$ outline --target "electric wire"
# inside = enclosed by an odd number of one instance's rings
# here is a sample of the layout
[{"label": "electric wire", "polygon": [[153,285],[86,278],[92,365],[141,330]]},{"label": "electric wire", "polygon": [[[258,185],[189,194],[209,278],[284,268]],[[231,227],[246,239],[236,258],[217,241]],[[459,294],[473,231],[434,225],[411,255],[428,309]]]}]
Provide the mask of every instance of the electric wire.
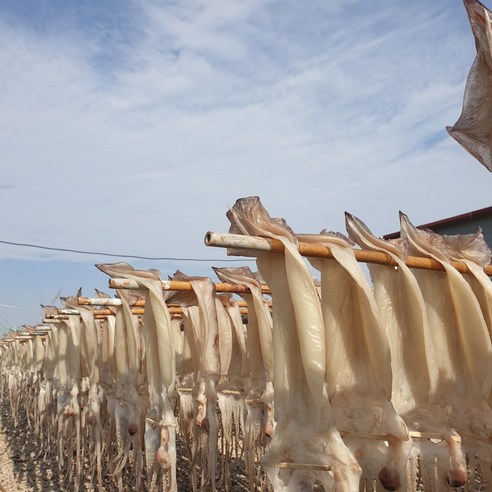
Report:
[{"label": "electric wire", "polygon": [[256,261],[252,258],[231,259],[203,258],[191,258],[169,257],[147,257],[149,256],[119,254],[103,252],[88,251],[68,248],[53,247],[27,243],[22,243],[3,240],[0,240],[1,244],[39,249],[52,251],[65,252],[78,254],[124,258],[129,258],[154,261],[206,262],[233,262]]},{"label": "electric wire", "polygon": [[[100,252],[90,251],[68,248],[61,248],[28,243],[23,243],[4,240],[0,240],[1,244],[52,251],[64,252],[76,254],[122,258],[128,258],[153,261],[168,261],[191,262],[234,262],[255,261],[255,258],[222,259],[212,258],[190,258],[168,257],[154,257],[138,255],[115,254],[106,252]],[[0,311],[0,329],[7,330],[14,325],[2,311]],[[27,309],[24,307],[19,305],[9,304],[8,306],[4,303],[0,301],[0,307]]]}]

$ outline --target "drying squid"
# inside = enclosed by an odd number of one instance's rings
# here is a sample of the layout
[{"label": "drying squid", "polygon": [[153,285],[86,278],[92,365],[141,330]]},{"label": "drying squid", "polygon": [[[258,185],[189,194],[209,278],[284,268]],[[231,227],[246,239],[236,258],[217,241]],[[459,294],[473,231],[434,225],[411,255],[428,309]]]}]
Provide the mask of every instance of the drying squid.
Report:
[{"label": "drying squid", "polygon": [[295,236],[282,219],[271,219],[256,196],[237,200],[227,215],[231,223],[230,232],[248,235],[259,235],[278,239],[284,244],[285,254],[278,256],[268,253],[257,253],[258,269],[272,291],[273,309],[273,323],[274,399],[277,424],[270,447],[262,460],[262,465],[265,469],[275,490],[296,491],[312,489],[319,482],[326,490],[351,491],[358,490],[361,470],[357,461],[344,443],[334,424],[334,418],[325,381],[326,365],[325,338],[322,314],[316,287],[304,261],[298,252]]},{"label": "drying squid", "polygon": [[443,463],[437,463],[435,488],[444,488],[447,482],[455,487],[464,485],[468,480],[467,459],[474,474],[476,467],[482,468],[480,474],[489,475],[490,462],[479,457],[485,451],[481,443],[487,441],[492,424],[490,408],[488,404],[491,386],[492,344],[478,301],[469,285],[462,276],[450,263],[442,236],[415,228],[405,215],[401,213],[401,225],[402,237],[407,238],[409,243],[409,253],[430,257],[442,265],[444,272],[435,272],[413,269],[413,273],[424,296],[439,373],[439,379],[434,400],[443,410],[445,417],[441,423],[448,435],[446,440],[449,447],[450,459]]},{"label": "drying squid", "polygon": [[240,311],[236,301],[231,296],[214,294],[218,326],[218,337],[220,356],[220,376],[217,387],[217,401],[220,413],[219,440],[221,478],[225,490],[231,490],[231,472],[230,465],[232,459],[239,459],[243,451],[242,447],[245,430],[245,382],[242,371],[246,364],[245,341],[244,326],[242,322]]},{"label": "drying squid", "polygon": [[465,89],[462,113],[454,126],[447,127],[448,133],[484,166],[492,172],[492,39],[492,12],[477,0],[464,0],[472,31],[474,37],[477,54],[468,75]]},{"label": "drying squid", "polygon": [[[425,489],[435,490],[446,485],[435,481],[435,477],[446,477],[449,483],[456,483],[456,477],[464,472],[460,464],[459,436],[445,424],[447,417],[444,408],[435,402],[439,384],[439,368],[436,357],[439,346],[433,347],[432,328],[429,322],[425,301],[416,279],[405,263],[407,244],[405,240],[387,241],[375,237],[363,222],[350,214],[346,214],[347,229],[351,238],[364,249],[384,252],[391,257],[397,266],[393,268],[374,264],[367,264],[374,286],[375,297],[390,345],[392,360],[393,386],[392,402],[416,438],[410,453],[408,468],[410,490],[414,490],[421,480]],[[427,276],[437,275],[434,271]]]},{"label": "drying squid", "polygon": [[81,381],[79,398],[81,409],[81,461],[84,462],[84,453],[86,445],[86,438],[89,437],[89,446],[93,443],[94,447],[89,449],[89,455],[96,458],[97,481],[99,490],[103,490],[101,457],[102,449],[102,435],[101,406],[103,402],[103,391],[99,384],[100,374],[100,330],[98,331],[94,317],[92,308],[87,306],[79,306],[77,299],[81,294],[80,290],[75,297],[60,298],[66,307],[79,310],[81,324],[80,336],[81,358]]},{"label": "drying squid", "polygon": [[[262,296],[261,285],[247,266],[238,268],[213,268],[220,281],[247,286],[251,292],[241,294],[248,306],[247,339],[243,340],[238,328],[238,339],[244,353],[243,360],[248,362],[246,368],[248,378],[246,399],[247,413],[245,425],[245,456],[250,490],[255,490],[259,479],[256,465],[266,450],[275,429],[274,412],[273,363],[272,332],[272,318],[268,307]],[[235,324],[239,328],[239,319]]]},{"label": "drying squid", "polygon": [[[188,305],[182,309],[185,320],[185,334],[188,338],[194,361],[195,379],[193,390],[193,404],[194,420],[192,444],[192,485],[195,491],[198,487],[202,489],[210,488],[215,491],[216,485],[216,474],[218,443],[219,422],[216,408],[218,403],[217,386],[221,372],[219,349],[219,325],[217,315],[217,307],[213,284],[210,279],[202,277],[189,277],[177,271],[173,279],[190,281],[195,296],[188,296]],[[201,476],[198,481],[197,470],[201,469]]]},{"label": "drying squid", "polygon": [[[145,303],[146,307],[143,318],[143,337],[145,341],[146,370],[148,382],[148,409],[146,413],[144,438],[146,457],[146,465],[150,490],[158,484],[166,491],[173,492],[177,490],[176,469],[175,420],[171,398],[174,392],[175,378],[175,351],[170,316],[164,301],[159,273],[154,270],[136,270],[129,265],[121,263],[110,265],[99,265],[98,267],[110,275],[135,280],[145,292]],[[139,435],[140,420],[133,419],[128,429],[129,434]],[[128,307],[130,313],[128,302],[121,302]],[[137,345],[135,345],[136,354],[138,354]]]},{"label": "drying squid", "polygon": [[80,483],[81,471],[81,457],[80,410],[79,396],[81,385],[80,350],[80,334],[81,326],[80,319],[74,316],[70,316],[58,325],[57,365],[54,376],[57,380],[57,403],[59,458],[61,467],[67,457],[69,472],[69,480],[72,481],[73,470],[75,466],[74,486],[77,490]]},{"label": "drying squid", "polygon": [[406,425],[396,411],[391,401],[392,393],[391,353],[371,287],[358,262],[348,239],[339,234],[323,232],[318,235],[298,236],[299,240],[321,244],[330,248],[334,260],[309,261],[321,272],[321,304],[326,340],[326,378],[329,396],[337,429],[341,432],[347,446],[362,466],[361,490],[372,490],[373,483],[379,481],[386,490],[406,490],[406,468],[408,455],[411,445]]},{"label": "drying squid", "polygon": [[[128,462],[129,454],[131,447],[136,451],[135,470],[135,488],[140,486],[142,464],[141,451],[141,427],[142,401],[138,391],[138,387],[141,377],[141,367],[139,359],[139,351],[138,320],[132,313],[128,301],[123,293],[121,297],[121,305],[116,307],[114,344],[115,381],[114,408],[111,408],[116,433],[117,455],[114,460],[115,470],[113,471],[120,490],[124,488],[122,472]],[[117,265],[96,265],[100,270],[109,275],[121,275]]]}]

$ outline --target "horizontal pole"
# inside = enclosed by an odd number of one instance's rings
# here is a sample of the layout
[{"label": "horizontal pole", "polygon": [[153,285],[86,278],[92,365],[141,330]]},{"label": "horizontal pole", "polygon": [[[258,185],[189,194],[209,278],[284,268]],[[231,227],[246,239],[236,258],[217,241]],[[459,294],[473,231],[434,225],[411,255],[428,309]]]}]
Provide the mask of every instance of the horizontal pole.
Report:
[{"label": "horizontal pole", "polygon": [[18,341],[25,340],[25,341],[30,340],[35,338],[35,336],[33,335],[17,334],[13,334],[15,335],[10,335],[9,338],[2,339],[2,341],[7,342],[12,342],[16,340]]},{"label": "horizontal pole", "polygon": [[[106,315],[95,315],[93,319],[103,321],[107,320],[108,316]],[[171,314],[171,319],[182,319],[182,313],[178,313],[176,314]],[[142,322],[142,320],[143,319],[139,318],[139,322]]]},{"label": "horizontal pole", "polygon": [[[115,298],[97,298],[77,297],[77,301],[79,305],[92,306],[120,306],[122,302],[121,303],[121,299]],[[138,300],[134,305],[139,307],[144,306],[143,300],[140,305]]]},{"label": "horizontal pole", "polygon": [[[117,298],[96,298],[78,297],[78,304],[86,306],[105,306],[116,307],[122,305],[121,299]],[[138,307],[145,307],[145,299],[138,299],[131,304],[131,308]],[[178,307],[178,305],[168,304],[169,307]]]},{"label": "horizontal pole", "polygon": [[306,463],[284,462],[280,462],[278,465],[279,468],[284,469],[300,469],[304,470],[325,471],[332,471],[331,465],[323,464],[310,464]]},{"label": "horizontal pole", "polygon": [[[95,309],[92,313],[96,316],[106,316],[115,315],[108,309]],[[171,315],[176,314],[182,314],[183,312],[181,307],[177,306],[172,306],[167,308]],[[132,308],[132,315],[143,315],[145,311],[144,312],[144,308]],[[241,314],[247,314],[247,308],[240,308]]]},{"label": "horizontal pole", "polygon": [[[215,283],[215,292],[220,293],[235,293],[239,294],[244,293],[250,293],[250,289],[243,285],[223,283]],[[119,278],[111,278],[109,281],[109,287],[115,289],[128,289],[137,290],[141,289],[137,281]],[[164,291],[193,291],[192,284],[188,281],[162,281],[162,287]],[[262,286],[262,292],[265,294],[270,294],[271,292],[268,286],[264,284]]]},{"label": "horizontal pole", "polygon": [[233,249],[245,249],[255,251],[260,251],[278,253],[282,253],[284,249],[282,244],[280,241],[264,237],[240,235],[241,234],[218,233],[210,231],[206,233],[204,240],[206,246],[226,247]]},{"label": "horizontal pole", "polygon": [[[71,316],[78,316],[81,314],[75,310],[71,310],[67,313],[47,315],[43,321],[49,323],[55,321],[67,320]],[[94,309],[93,314],[97,319],[101,319],[101,317],[105,317],[110,316],[115,314],[109,309]],[[183,313],[182,307],[178,306],[168,307],[168,310],[171,315],[179,314]],[[131,310],[133,315],[139,316],[144,315],[144,308],[132,308]],[[240,314],[247,314],[248,312],[246,307],[239,307]]]},{"label": "horizontal pole", "polygon": [[[94,298],[78,297],[78,305],[95,306],[109,306],[116,307],[122,305],[121,299],[117,298]],[[145,300],[141,299],[134,302],[130,307],[145,307]],[[244,301],[236,301],[236,304],[240,307],[247,307],[247,303]],[[167,303],[168,308],[180,307],[180,305],[172,303]],[[271,301],[266,301],[267,305],[271,306]],[[113,301],[109,303],[104,301]]]},{"label": "horizontal pole", "polygon": [[[208,231],[204,239],[206,246],[229,248],[233,249],[237,248],[255,251],[266,251],[279,254],[283,253],[284,249],[282,242],[276,239],[232,234],[215,233]],[[367,263],[391,266],[398,266],[397,262],[387,253],[368,250],[353,249],[357,261]],[[330,248],[319,244],[304,243],[299,242],[299,253],[303,256],[308,257],[330,259],[334,258]],[[433,259],[429,258],[409,256],[404,263],[410,268],[443,271],[445,270],[441,263]],[[461,262],[450,262],[455,269],[462,273],[471,273],[466,265]],[[483,269],[487,275],[492,276],[492,264]]]},{"label": "horizontal pole", "polygon": [[[105,316],[110,316],[116,314],[109,309],[95,309],[93,312],[94,315]],[[142,308],[132,308],[131,310],[133,315],[143,315],[144,313],[144,309]]]},{"label": "horizontal pole", "polygon": [[[76,315],[80,314],[78,310],[73,308],[60,308],[62,309],[58,309],[58,314],[61,315]],[[50,315],[47,315],[47,317],[50,317]]]}]

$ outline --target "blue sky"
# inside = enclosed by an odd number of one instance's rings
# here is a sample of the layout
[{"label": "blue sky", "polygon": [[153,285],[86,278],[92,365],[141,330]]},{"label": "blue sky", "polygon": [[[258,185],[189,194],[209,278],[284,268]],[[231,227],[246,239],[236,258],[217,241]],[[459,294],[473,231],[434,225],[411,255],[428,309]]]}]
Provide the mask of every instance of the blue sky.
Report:
[{"label": "blue sky", "polygon": [[[225,258],[225,252],[204,247],[203,238],[207,230],[227,231],[226,211],[240,196],[259,195],[272,216],[283,216],[295,231],[344,230],[344,210],[359,216],[378,235],[398,229],[398,210],[404,211],[415,225],[490,206],[490,173],[459,146],[444,130],[459,118],[467,73],[475,56],[474,43],[463,2],[455,0],[401,2],[393,0],[265,1],[178,0],[171,2],[147,0],[0,0],[0,157],[1,240],[66,248],[160,257]],[[41,321],[40,303],[73,293],[81,285],[87,295],[107,284],[106,278],[93,264],[117,259],[42,251],[0,244],[0,331],[13,325]],[[158,268],[165,277],[179,268],[186,273],[212,276],[211,263],[169,262],[128,262],[137,267]]]}]

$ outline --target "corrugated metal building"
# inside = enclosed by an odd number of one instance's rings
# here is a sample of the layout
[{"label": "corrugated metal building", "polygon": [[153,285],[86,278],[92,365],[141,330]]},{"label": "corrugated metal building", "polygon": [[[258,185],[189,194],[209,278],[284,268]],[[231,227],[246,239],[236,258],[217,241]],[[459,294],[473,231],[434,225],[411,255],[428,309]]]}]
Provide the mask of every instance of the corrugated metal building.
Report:
[{"label": "corrugated metal building", "polygon": [[[449,235],[460,234],[475,234],[480,226],[485,239],[490,248],[492,249],[492,207],[488,207],[482,209],[447,218],[438,221],[418,226],[427,228],[437,233]],[[399,237],[400,233],[396,232],[383,236],[387,239]]]}]

